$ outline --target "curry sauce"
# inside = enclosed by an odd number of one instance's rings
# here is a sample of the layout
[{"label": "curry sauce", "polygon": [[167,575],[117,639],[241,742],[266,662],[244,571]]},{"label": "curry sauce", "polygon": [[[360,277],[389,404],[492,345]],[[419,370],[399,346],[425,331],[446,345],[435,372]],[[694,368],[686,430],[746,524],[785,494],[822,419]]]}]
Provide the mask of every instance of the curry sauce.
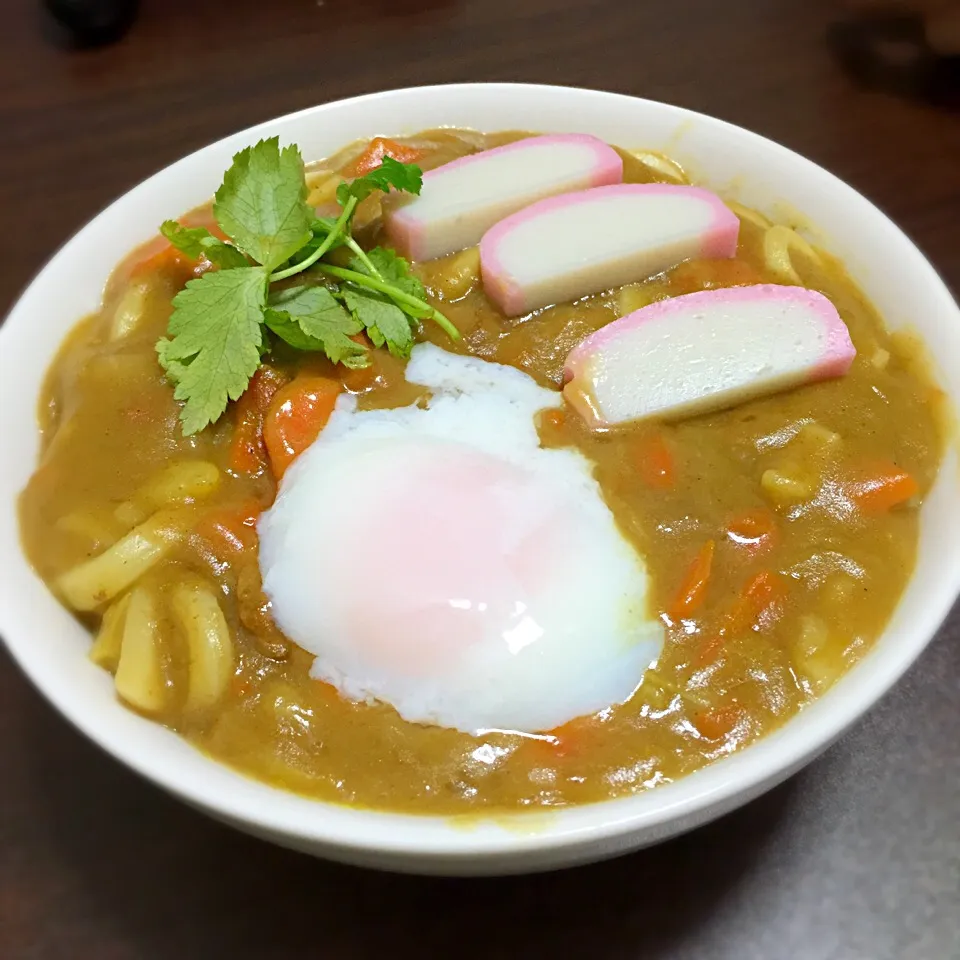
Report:
[{"label": "curry sauce", "polygon": [[[917,345],[885,330],[882,320],[835,259],[754,212],[733,206],[741,221],[739,248],[733,260],[689,261],[644,282],[505,320],[483,294],[476,248],[414,267],[432,298],[463,335],[458,343],[426,324],[420,335],[447,349],[518,367],[547,387],[561,388],[565,357],[584,337],[620,316],[660,299],[709,288],[758,283],[799,283],[829,297],[849,329],[858,354],[848,375],[675,423],[644,422],[592,433],[569,407],[544,413],[537,424],[543,446],[573,446],[588,458],[620,530],[644,557],[651,580],[651,602],[667,627],[664,652],[629,701],[545,734],[491,733],[479,737],[406,722],[388,705],[349,702],[308,675],[312,660],[277,629],[260,586],[255,517],[272,503],[277,483],[270,469],[237,469],[237,437],[251,423],[243,398],[215,425],[186,438],[178,426],[179,405],[156,360],[155,343],[166,330],[172,299],[196,268],[157,244],[146,245],[120,265],[107,286],[102,308],[71,333],[50,370],[41,403],[42,456],[20,503],[23,540],[29,559],[53,588],[65,572],[116,543],[167,499],[176,501],[182,535],[136,582],[156,598],[153,613],[162,648],[155,716],[215,758],[251,775],[314,798],[371,807],[430,814],[529,808],[604,800],[669,782],[748,744],[783,724],[857,662],[882,632],[913,570],[918,534],[918,509],[937,472],[943,448],[942,394],[925,372]],[[368,369],[350,370],[278,344],[267,359],[279,382],[307,373],[337,380],[367,408],[400,406],[417,400],[418,390],[403,378],[403,363],[379,349]],[[207,593],[216,597],[234,649],[226,692],[213,703],[191,696],[188,676],[197,655],[176,604]],[[404,140],[425,169],[520,135],[430,131]],[[308,170],[311,204],[322,210],[363,147],[356,145]],[[684,182],[684,173],[665,157],[624,152],[626,182]],[[180,463],[194,464],[189,495],[170,494],[158,480]],[[381,204],[371,196],[357,214],[363,243],[376,242]],[[79,614],[96,631],[107,606],[103,603]],[[196,223],[210,220],[208,209],[193,212]]]}]

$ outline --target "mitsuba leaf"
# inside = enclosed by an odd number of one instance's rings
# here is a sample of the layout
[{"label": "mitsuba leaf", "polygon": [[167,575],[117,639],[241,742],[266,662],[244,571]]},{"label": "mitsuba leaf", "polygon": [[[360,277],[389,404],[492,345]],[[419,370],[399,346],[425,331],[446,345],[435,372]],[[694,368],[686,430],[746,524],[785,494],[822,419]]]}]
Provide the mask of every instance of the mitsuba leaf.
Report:
[{"label": "mitsuba leaf", "polygon": [[[425,302],[427,295],[424,285],[417,277],[411,274],[408,261],[391,250],[383,247],[377,247],[367,253],[367,258],[379,273],[382,279],[402,291]],[[366,275],[372,275],[367,266],[358,256],[350,261],[350,268]]]},{"label": "mitsuba leaf", "polygon": [[183,226],[176,221],[168,220],[161,225],[160,232],[172,245],[192,259],[197,260],[203,257],[223,269],[230,269],[238,267],[246,267],[250,264],[240,251],[212,235],[206,228],[200,227],[189,228]]},{"label": "mitsuba leaf", "polygon": [[341,183],[338,187],[336,197],[341,206],[345,206],[352,196],[358,202],[363,200],[376,189],[387,193],[391,188],[418,195],[422,188],[422,170],[414,164],[404,164],[385,154],[379,167],[375,168],[363,176],[348,182]]},{"label": "mitsuba leaf", "polygon": [[[177,248],[193,259],[206,258],[221,269],[192,280],[174,299],[167,335],[155,345],[160,364],[175,387],[175,398],[184,402],[181,418],[185,435],[195,433],[219,418],[229,401],[238,399],[274,340],[263,335],[264,325],[277,337],[298,350],[322,352],[332,361],[356,369],[370,364],[368,345],[352,339],[364,329],[375,346],[385,346],[397,357],[408,358],[414,341],[412,324],[430,317],[456,339],[458,330],[429,304],[423,284],[411,273],[408,262],[384,247],[365,253],[351,234],[351,222],[358,204],[373,192],[395,190],[418,194],[422,186],[421,168],[385,156],[379,167],[337,189],[337,198],[343,209],[339,218],[319,217],[308,205],[303,161],[296,145],[281,149],[276,136],[237,152],[214,199],[215,220],[231,242],[223,242],[203,227],[185,227],[173,220],[164,222],[160,232]],[[280,283],[316,264],[328,276],[338,277],[340,287],[306,284],[268,292],[271,283]],[[356,257],[349,270],[323,259],[330,250],[347,245]]]},{"label": "mitsuba leaf", "polygon": [[369,353],[365,347],[349,338],[363,330],[363,324],[342,306],[326,287],[317,285],[302,285],[270,293],[266,315],[266,324],[276,335],[298,350],[323,351],[332,362],[356,368],[369,365]]},{"label": "mitsuba leaf", "polygon": [[358,320],[362,323],[375,346],[379,347],[385,344],[393,355],[402,358],[408,358],[414,342],[410,321],[406,314],[387,297],[375,291],[348,284],[343,287],[342,294],[345,302]]},{"label": "mitsuba leaf", "polygon": [[[331,218],[315,218],[311,227],[312,236],[304,246],[298,250],[291,260],[292,265],[301,262],[309,257],[326,239],[328,235],[332,231],[336,221]],[[332,250],[342,246],[346,243],[346,236],[339,232],[327,249]]]},{"label": "mitsuba leaf", "polygon": [[181,414],[184,435],[194,434],[219,418],[229,400],[237,400],[260,364],[268,270],[261,267],[247,267],[207,273],[189,282],[173,301],[174,309],[167,328],[171,339],[161,339],[156,347],[159,361],[175,385],[175,399],[186,401]]},{"label": "mitsuba leaf", "polygon": [[213,208],[218,224],[242,251],[269,270],[273,270],[287,260],[312,238],[311,223],[315,218],[314,212],[306,203],[307,191],[302,158],[295,144],[280,150],[278,138],[274,137],[240,151],[234,158],[215,197]]}]

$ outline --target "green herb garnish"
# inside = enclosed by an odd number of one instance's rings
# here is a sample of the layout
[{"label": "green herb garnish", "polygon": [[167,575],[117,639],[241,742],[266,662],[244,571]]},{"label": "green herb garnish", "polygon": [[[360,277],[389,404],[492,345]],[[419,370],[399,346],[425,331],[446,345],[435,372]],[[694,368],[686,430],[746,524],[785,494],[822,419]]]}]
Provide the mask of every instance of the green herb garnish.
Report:
[{"label": "green herb garnish", "polygon": [[307,351],[322,351],[334,362],[350,367],[363,367],[369,363],[368,350],[349,338],[364,329],[364,324],[343,306],[327,287],[320,285],[301,285],[276,291],[269,296],[265,323],[278,336],[296,349]]},{"label": "green herb garnish", "polygon": [[232,246],[219,240],[203,227],[191,228],[185,227],[173,220],[162,223],[160,233],[175,247],[194,260],[204,257],[214,264],[224,269],[250,266],[249,262],[239,250]]},{"label": "green herb garnish", "polygon": [[[195,259],[204,257],[220,268],[189,281],[174,299],[167,337],[157,341],[158,360],[175,387],[175,398],[186,402],[180,414],[184,433],[190,435],[219,419],[229,400],[239,399],[257,369],[273,335],[298,350],[323,352],[332,362],[356,369],[370,364],[369,350],[350,338],[365,330],[375,347],[385,346],[395,356],[407,358],[413,345],[413,325],[431,318],[455,340],[460,336],[454,325],[427,302],[424,287],[410,272],[408,262],[384,247],[365,252],[351,235],[351,223],[358,204],[374,191],[398,190],[418,194],[423,184],[420,168],[384,156],[381,166],[339,188],[336,197],[342,209],[338,218],[318,218],[306,202],[307,190],[303,161],[296,145],[280,149],[277,137],[239,151],[216,194],[212,212],[230,242],[221,241],[202,228],[188,228],[167,220],[160,231],[175,247]],[[272,285],[315,267],[326,279],[272,289]],[[345,246],[354,254],[348,268],[323,260],[332,250]]]},{"label": "green herb garnish", "polygon": [[210,272],[190,282],[173,300],[174,309],[167,328],[172,339],[161,338],[156,346],[160,363],[175,386],[175,398],[187,401],[180,415],[185,435],[196,433],[223,413],[228,398],[236,400],[242,393],[261,362],[262,328],[269,275],[263,266]]}]

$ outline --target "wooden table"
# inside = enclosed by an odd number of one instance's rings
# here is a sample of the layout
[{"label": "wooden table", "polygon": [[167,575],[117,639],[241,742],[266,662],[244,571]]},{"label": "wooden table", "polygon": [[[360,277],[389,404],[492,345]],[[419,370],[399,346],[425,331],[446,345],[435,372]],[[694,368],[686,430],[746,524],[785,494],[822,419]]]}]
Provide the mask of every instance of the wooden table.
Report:
[{"label": "wooden table", "polygon": [[[740,812],[678,841],[606,864],[539,877],[477,881],[420,880],[379,874],[318,862],[250,840],[185,809],[105,757],[59,719],[0,654],[0,956],[6,960],[110,960],[392,956],[658,958],[726,960],[946,960],[960,955],[960,620],[956,615],[908,677],[855,731],[805,772]],[[145,2],[132,34],[115,47],[78,54],[52,44],[32,3],[6,4],[0,34],[0,311],[67,236],[126,188],[192,149],[263,119],[347,95],[404,85],[469,80],[523,80],[593,86],[660,99],[710,113],[769,135],[829,168],[873,199],[907,229],[955,288],[960,284],[960,129],[954,116],[857,89],[840,73],[823,42],[834,8],[822,0],[788,4],[770,0],[619,0],[353,0]]]}]

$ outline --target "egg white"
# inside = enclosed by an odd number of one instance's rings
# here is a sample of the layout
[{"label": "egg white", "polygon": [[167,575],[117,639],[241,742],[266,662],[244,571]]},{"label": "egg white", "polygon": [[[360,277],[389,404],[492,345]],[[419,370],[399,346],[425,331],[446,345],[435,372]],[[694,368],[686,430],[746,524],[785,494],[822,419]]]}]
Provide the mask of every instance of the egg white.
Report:
[{"label": "egg white", "polygon": [[627,699],[662,648],[663,629],[647,612],[647,579],[643,560],[622,537],[596,483],[589,461],[574,449],[542,449],[535,426],[536,412],[561,405],[561,397],[518,370],[422,344],[414,348],[406,379],[431,390],[427,402],[389,410],[358,410],[355,397],[343,396],[320,436],[286,473],[275,502],[259,523],[261,572],[278,626],[316,659],[311,674],[334,685],[345,698],[390,703],[406,720],[452,727],[471,733],[492,729],[542,732]]}]

